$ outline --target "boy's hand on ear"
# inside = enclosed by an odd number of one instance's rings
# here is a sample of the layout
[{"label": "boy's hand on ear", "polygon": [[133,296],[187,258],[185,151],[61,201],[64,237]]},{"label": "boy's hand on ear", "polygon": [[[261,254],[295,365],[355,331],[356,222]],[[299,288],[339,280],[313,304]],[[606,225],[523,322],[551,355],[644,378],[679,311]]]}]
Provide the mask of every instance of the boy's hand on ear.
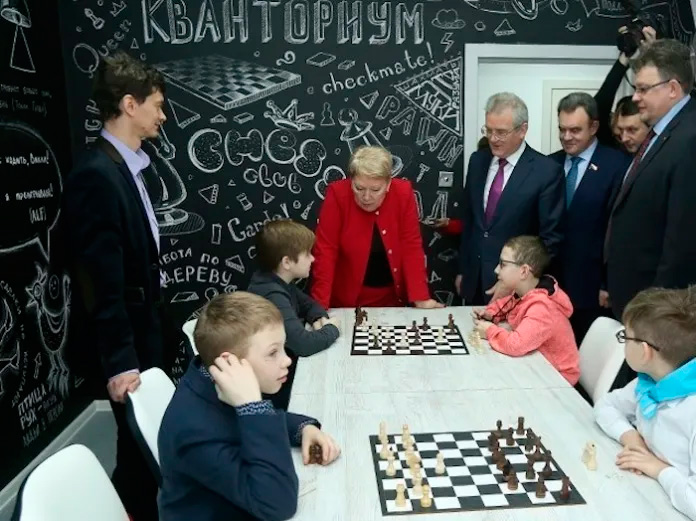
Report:
[{"label": "boy's hand on ear", "polygon": [[307,425],[302,430],[302,447],[301,447],[303,462],[306,466],[309,462],[309,450],[311,446],[317,444],[322,448],[322,465],[327,465],[337,459],[341,451],[335,440],[330,436],[313,425]]},{"label": "boy's hand on ear", "polygon": [[210,366],[209,371],[214,380],[217,393],[219,399],[230,406],[237,407],[253,402],[261,401],[261,393],[259,384],[253,369],[247,360],[243,359],[241,361],[234,355],[225,353],[215,359],[214,365]]}]

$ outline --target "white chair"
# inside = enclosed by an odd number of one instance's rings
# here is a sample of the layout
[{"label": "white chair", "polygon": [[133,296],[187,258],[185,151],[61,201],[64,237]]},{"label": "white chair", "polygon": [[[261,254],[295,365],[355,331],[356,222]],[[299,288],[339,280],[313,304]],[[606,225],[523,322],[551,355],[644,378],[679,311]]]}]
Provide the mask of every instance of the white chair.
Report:
[{"label": "white chair", "polygon": [[183,332],[185,333],[187,337],[194,356],[198,356],[198,352],[195,346],[194,334],[195,327],[197,323],[197,319],[193,319],[184,323],[182,327]]},{"label": "white chair", "polygon": [[128,394],[126,405],[126,415],[129,426],[159,484],[161,483],[161,479],[159,467],[158,438],[159,429],[166,409],[171,400],[175,390],[175,386],[166,374],[160,368],[152,368],[140,373],[141,384],[136,391]]},{"label": "white chair", "polygon": [[579,349],[580,375],[580,383],[594,403],[608,393],[625,359],[624,346],[616,338],[616,333],[624,328],[621,323],[611,318],[599,317],[591,325]]},{"label": "white chair", "polygon": [[129,517],[119,497],[103,467],[92,452],[84,446],[76,444],[67,447],[49,457],[32,470],[25,480],[18,494],[12,519],[18,521],[128,521]]}]

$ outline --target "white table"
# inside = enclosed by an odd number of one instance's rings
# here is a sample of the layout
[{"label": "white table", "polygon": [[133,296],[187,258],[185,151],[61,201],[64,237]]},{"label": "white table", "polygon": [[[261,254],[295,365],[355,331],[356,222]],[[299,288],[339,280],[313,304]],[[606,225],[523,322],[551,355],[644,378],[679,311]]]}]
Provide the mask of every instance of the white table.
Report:
[{"label": "white table", "polygon": [[[495,352],[483,341],[483,353],[471,348],[469,355],[405,355],[401,356],[363,355],[354,356],[350,355],[354,322],[354,309],[350,308],[332,309],[329,314],[341,318],[341,336],[333,346],[321,353],[299,360],[292,392],[293,396],[309,394],[355,394],[447,391],[501,389],[526,389],[571,388],[566,380],[537,352],[521,357],[513,358]],[[410,325],[413,319],[420,325],[426,316],[430,325],[446,325],[451,312],[465,342],[473,326],[472,307],[459,307],[432,310],[422,310],[410,308],[367,308],[370,322],[374,317],[380,325]]]},{"label": "white table", "polygon": [[[343,452],[337,461],[327,467],[303,466],[298,451],[294,453],[296,467],[300,480],[300,498],[298,512],[293,520],[365,521],[390,518],[423,521],[490,520],[543,521],[549,520],[578,521],[608,520],[655,521],[686,520],[671,505],[658,483],[651,479],[618,470],[613,462],[620,446],[603,434],[594,422],[591,407],[570,387],[556,389],[470,390],[463,392],[434,392],[430,391],[350,394],[293,394],[291,410],[311,415],[322,421],[324,430],[336,438]],[[527,426],[532,427],[586,501],[587,505],[571,505],[518,509],[505,509],[452,513],[382,516],[368,435],[377,435],[381,420],[387,421],[388,433],[400,433],[402,423],[409,424],[411,432],[448,432],[493,429],[498,418],[506,425],[514,425],[519,415],[525,416]],[[580,460],[583,447],[590,440],[597,444],[598,471],[588,471]]]}]

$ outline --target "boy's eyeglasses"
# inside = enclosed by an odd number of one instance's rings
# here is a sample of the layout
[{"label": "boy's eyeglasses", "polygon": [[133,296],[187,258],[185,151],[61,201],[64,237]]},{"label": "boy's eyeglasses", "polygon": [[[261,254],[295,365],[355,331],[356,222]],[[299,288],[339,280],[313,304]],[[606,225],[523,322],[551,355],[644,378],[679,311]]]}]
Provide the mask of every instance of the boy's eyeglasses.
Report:
[{"label": "boy's eyeglasses", "polygon": [[626,337],[626,330],[622,329],[616,333],[616,339],[619,343],[624,344],[629,340],[639,342],[643,342],[645,343],[656,351],[661,351],[660,347],[657,346],[650,342],[646,340],[634,337]]},{"label": "boy's eyeglasses", "polygon": [[505,265],[509,264],[512,265],[520,266],[523,264],[518,262],[510,260],[500,259],[498,264],[501,269],[505,267]]}]

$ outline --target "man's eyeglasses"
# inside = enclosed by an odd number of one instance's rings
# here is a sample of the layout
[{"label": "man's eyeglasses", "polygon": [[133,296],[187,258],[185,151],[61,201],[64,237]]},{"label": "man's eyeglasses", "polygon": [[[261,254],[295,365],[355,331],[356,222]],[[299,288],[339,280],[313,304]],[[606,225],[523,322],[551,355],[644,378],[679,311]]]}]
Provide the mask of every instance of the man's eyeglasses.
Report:
[{"label": "man's eyeglasses", "polygon": [[509,130],[488,129],[485,125],[481,129],[481,134],[485,136],[489,139],[494,138],[500,140],[504,140],[508,138],[511,134],[520,128],[519,126],[513,128]]},{"label": "man's eyeglasses", "polygon": [[635,93],[639,95],[643,95],[647,92],[656,87],[669,83],[672,79],[671,77],[670,79],[659,82],[651,85],[645,86],[635,86]]},{"label": "man's eyeglasses", "polygon": [[619,343],[624,344],[629,340],[639,342],[644,342],[656,351],[660,351],[659,347],[648,341],[643,339],[632,337],[626,337],[626,330],[622,329],[616,333],[616,339]]}]

